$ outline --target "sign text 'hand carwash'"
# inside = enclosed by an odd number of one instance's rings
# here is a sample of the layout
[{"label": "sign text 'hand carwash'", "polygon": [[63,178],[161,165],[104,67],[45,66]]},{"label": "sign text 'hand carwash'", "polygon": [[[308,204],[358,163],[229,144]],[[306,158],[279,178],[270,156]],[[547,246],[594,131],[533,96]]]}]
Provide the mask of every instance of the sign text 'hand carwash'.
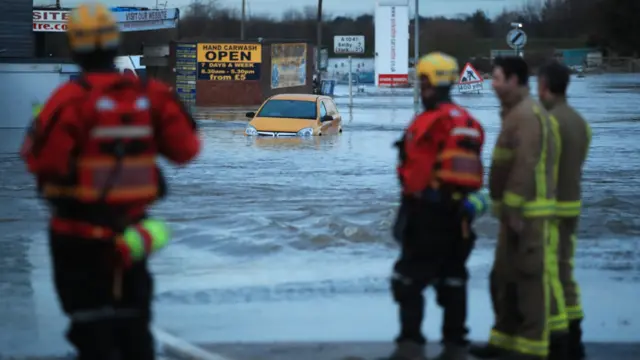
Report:
[{"label": "sign text 'hand carwash'", "polygon": [[198,80],[227,81],[260,80],[260,64],[262,61],[262,44],[202,43],[198,45],[197,57],[198,67]]}]

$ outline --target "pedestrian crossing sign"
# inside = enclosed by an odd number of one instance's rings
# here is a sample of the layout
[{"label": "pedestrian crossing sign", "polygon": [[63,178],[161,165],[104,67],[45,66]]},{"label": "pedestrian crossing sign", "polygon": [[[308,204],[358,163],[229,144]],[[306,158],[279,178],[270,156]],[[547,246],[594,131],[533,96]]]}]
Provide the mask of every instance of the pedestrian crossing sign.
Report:
[{"label": "pedestrian crossing sign", "polygon": [[478,92],[483,89],[483,84],[484,80],[480,74],[470,63],[466,63],[460,75],[458,83],[458,88],[461,93]]}]

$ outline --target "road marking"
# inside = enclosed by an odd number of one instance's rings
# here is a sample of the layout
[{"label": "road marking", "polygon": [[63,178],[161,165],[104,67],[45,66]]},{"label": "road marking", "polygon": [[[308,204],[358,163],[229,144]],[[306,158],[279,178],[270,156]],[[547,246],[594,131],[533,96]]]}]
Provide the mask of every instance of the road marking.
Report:
[{"label": "road marking", "polygon": [[167,353],[177,356],[183,359],[194,360],[235,360],[225,356],[207,351],[182,339],[176,337],[158,328],[154,328],[153,331],[157,341],[160,343]]}]

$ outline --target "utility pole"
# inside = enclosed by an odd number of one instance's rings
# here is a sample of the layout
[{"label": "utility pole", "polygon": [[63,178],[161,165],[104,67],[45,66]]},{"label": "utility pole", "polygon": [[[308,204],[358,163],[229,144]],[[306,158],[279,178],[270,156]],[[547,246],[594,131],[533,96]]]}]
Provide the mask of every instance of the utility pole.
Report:
[{"label": "utility pole", "polygon": [[420,109],[420,101],[419,97],[420,93],[420,80],[418,76],[417,69],[418,64],[420,55],[419,52],[419,22],[420,18],[419,13],[419,0],[415,0],[414,21],[414,79],[414,108],[416,115]]},{"label": "utility pole", "polygon": [[246,0],[242,0],[241,19],[241,40],[245,40],[245,29],[246,9]]},{"label": "utility pole", "polygon": [[321,61],[322,36],[322,6],[323,0],[318,0],[317,17],[317,43],[316,47],[317,49],[316,53],[317,71],[318,71],[317,76],[317,81],[320,85],[321,77],[321,69],[320,65]]}]

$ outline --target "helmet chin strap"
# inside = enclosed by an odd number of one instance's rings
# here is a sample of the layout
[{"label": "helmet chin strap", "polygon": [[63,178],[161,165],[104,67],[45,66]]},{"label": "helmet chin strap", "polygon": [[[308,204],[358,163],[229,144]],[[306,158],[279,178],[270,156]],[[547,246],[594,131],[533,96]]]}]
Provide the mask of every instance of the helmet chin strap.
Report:
[{"label": "helmet chin strap", "polygon": [[425,108],[425,110],[432,110],[438,107],[438,104],[451,102],[450,92],[451,88],[450,86],[441,86],[434,88],[434,92],[432,96],[425,98],[423,96],[423,105]]},{"label": "helmet chin strap", "polygon": [[87,53],[72,53],[72,56],[75,62],[86,72],[104,72],[115,71],[114,64],[114,60],[117,54],[117,50],[98,50]]}]

